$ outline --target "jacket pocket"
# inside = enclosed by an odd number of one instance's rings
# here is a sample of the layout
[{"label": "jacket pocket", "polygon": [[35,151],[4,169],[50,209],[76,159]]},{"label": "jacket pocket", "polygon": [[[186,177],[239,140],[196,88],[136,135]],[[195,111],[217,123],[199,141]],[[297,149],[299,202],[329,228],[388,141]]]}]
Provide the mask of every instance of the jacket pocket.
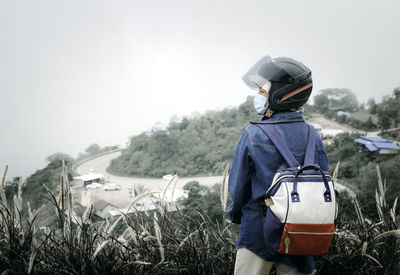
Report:
[{"label": "jacket pocket", "polygon": [[283,232],[284,224],[279,221],[271,211],[269,207],[268,206],[266,213],[265,219],[263,227],[264,239],[265,246],[267,250],[270,255],[274,255],[277,251],[281,238]]}]

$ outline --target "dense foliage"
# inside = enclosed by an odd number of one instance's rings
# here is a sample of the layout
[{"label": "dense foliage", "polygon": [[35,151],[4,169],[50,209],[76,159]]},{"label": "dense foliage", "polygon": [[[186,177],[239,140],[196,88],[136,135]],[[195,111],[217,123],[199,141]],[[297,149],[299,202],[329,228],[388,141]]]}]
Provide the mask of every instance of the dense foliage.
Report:
[{"label": "dense foliage", "polygon": [[75,160],[75,163],[77,163],[81,161],[83,161],[91,157],[104,153],[115,150],[119,149],[119,146],[117,145],[101,147],[96,143],[89,145],[88,148],[85,149],[85,152],[79,154]]},{"label": "dense foliage", "polygon": [[359,105],[356,97],[354,93],[347,89],[334,89],[324,89],[318,92],[318,94],[314,96],[314,104],[318,110],[322,113],[327,113],[331,111],[344,110],[352,112],[358,109]]},{"label": "dense foliage", "polygon": [[357,195],[363,206],[365,212],[369,215],[376,215],[375,207],[375,201],[370,199],[375,195],[376,183],[378,179],[376,172],[376,166],[381,167],[382,172],[382,176],[385,180],[391,191],[386,198],[389,203],[393,203],[395,199],[400,193],[399,177],[400,165],[400,154],[379,156],[371,155],[368,151],[364,150],[354,141],[360,134],[352,134],[344,133],[336,136],[331,144],[325,146],[330,164],[331,172],[339,161],[340,163],[339,176],[340,182],[350,187]]},{"label": "dense foliage", "polygon": [[[64,167],[70,171],[70,167],[72,159],[70,156],[62,153],[55,153],[47,158],[48,164],[45,168],[38,170],[24,181],[19,178],[15,178],[5,186],[5,193],[8,203],[12,202],[17,194],[18,196],[18,185],[21,184],[21,196],[24,201],[29,201],[29,207],[33,209],[37,209],[41,208],[43,214],[38,219],[41,226],[46,226],[55,222],[54,208],[50,207],[51,203],[47,195],[47,190],[42,186],[45,185],[54,192],[59,189],[59,180],[64,171],[63,170],[63,162],[67,165]],[[28,214],[28,204],[23,204],[21,211],[21,215],[25,218]],[[68,176],[69,180],[73,178],[69,171]]]},{"label": "dense foliage", "polygon": [[[322,114],[329,118],[334,119],[341,123],[345,123],[357,129],[368,131],[374,131],[379,130],[383,131],[392,128],[398,128],[400,125],[400,88],[395,88],[391,96],[385,96],[381,103],[376,103],[374,99],[370,99],[367,104],[367,110],[364,104],[359,104],[354,93],[346,89],[325,89],[318,92],[314,99],[314,106],[313,110]],[[336,112],[340,110],[351,112],[351,117],[347,117],[344,115],[338,115]],[[390,138],[396,138],[400,135],[397,132],[385,134]]]},{"label": "dense foliage", "polygon": [[218,175],[222,174],[225,164],[231,161],[236,143],[241,133],[249,124],[249,120],[259,120],[260,118],[254,111],[252,97],[248,97],[245,103],[244,103],[237,108],[227,109],[220,111],[210,111],[200,117],[190,119],[184,118],[179,122],[171,122],[166,130],[158,130],[152,133],[143,133],[137,136],[132,137],[128,148],[124,150],[119,158],[113,160],[109,168],[109,171],[116,174],[142,176],[160,177],[165,174],[173,174],[177,173],[181,176],[198,175]]}]

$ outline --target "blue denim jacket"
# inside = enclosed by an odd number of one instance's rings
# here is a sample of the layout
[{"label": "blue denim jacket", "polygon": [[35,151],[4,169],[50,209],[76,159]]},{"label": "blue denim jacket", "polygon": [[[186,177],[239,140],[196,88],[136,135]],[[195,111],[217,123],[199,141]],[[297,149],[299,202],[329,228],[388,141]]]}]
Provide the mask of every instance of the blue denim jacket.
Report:
[{"label": "blue denim jacket", "polygon": [[[232,222],[241,224],[237,244],[237,248],[246,248],[265,260],[281,263],[295,268],[302,273],[311,273],[315,266],[315,257],[311,256],[292,256],[280,254],[269,255],[264,247],[263,226],[264,220],[263,205],[263,196],[271,184],[274,176],[276,172],[282,165],[286,165],[280,154],[272,143],[259,127],[254,125],[250,125],[243,131],[236,148],[232,163],[231,170],[229,177],[229,192],[232,198],[232,202],[227,211]],[[267,121],[273,121],[277,122],[274,126],[299,163],[303,165],[306,145],[308,137],[308,125],[304,122],[278,123],[279,121],[296,120],[303,119],[302,113],[296,112],[283,112],[276,113]],[[323,171],[328,171],[328,160],[321,140],[317,134],[317,140],[316,145],[314,162],[318,164]]]}]

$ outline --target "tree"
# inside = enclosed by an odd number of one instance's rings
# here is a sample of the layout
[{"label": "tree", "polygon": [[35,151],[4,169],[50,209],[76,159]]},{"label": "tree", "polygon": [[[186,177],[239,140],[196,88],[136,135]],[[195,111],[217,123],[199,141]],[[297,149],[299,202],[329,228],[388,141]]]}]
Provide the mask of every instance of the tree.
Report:
[{"label": "tree", "polygon": [[63,153],[59,152],[51,155],[46,158],[46,161],[50,162],[48,163],[60,162],[60,164],[63,159],[66,164],[72,162],[73,160],[73,158],[69,156],[70,155]]},{"label": "tree", "polygon": [[324,113],[328,112],[329,111],[330,103],[328,96],[324,94],[319,94],[315,96],[314,97],[314,103],[315,107],[319,112]]},{"label": "tree", "polygon": [[400,99],[400,87],[398,87],[394,89],[393,93],[396,99]]},{"label": "tree", "polygon": [[95,144],[91,144],[85,151],[87,153],[91,155],[94,155],[100,152],[101,148],[98,144],[94,143]]},{"label": "tree", "polygon": [[369,99],[367,103],[368,109],[371,114],[376,114],[377,112],[377,105],[374,99],[370,98],[372,99]]},{"label": "tree", "polygon": [[359,104],[357,98],[353,92],[347,89],[340,89],[334,88],[336,89],[324,89],[318,92],[318,94],[314,98],[314,103],[321,112],[326,114],[328,110],[340,110],[340,109],[352,112],[358,110]]},{"label": "tree", "polygon": [[180,203],[188,214],[192,214],[198,211],[205,213],[213,221],[222,221],[223,215],[220,199],[220,184],[216,184],[211,188],[201,185],[196,181],[191,181],[185,185],[183,189],[187,193],[187,197],[181,200]]}]

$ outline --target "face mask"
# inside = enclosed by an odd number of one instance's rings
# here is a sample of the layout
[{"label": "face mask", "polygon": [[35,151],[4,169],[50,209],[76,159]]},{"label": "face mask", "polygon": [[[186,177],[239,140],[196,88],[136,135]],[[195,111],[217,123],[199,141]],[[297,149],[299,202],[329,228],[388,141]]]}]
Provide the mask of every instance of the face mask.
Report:
[{"label": "face mask", "polygon": [[263,115],[264,115],[267,109],[266,107],[265,107],[268,100],[268,98],[260,94],[256,94],[254,98],[254,106],[258,114]]},{"label": "face mask", "polygon": [[259,93],[255,95],[254,102],[254,106],[258,114],[263,115],[266,113],[267,108],[265,107],[267,103],[268,99],[268,92],[270,91],[271,85],[272,84],[270,81],[266,81],[262,87],[260,88],[265,92],[266,96],[262,95]]}]

